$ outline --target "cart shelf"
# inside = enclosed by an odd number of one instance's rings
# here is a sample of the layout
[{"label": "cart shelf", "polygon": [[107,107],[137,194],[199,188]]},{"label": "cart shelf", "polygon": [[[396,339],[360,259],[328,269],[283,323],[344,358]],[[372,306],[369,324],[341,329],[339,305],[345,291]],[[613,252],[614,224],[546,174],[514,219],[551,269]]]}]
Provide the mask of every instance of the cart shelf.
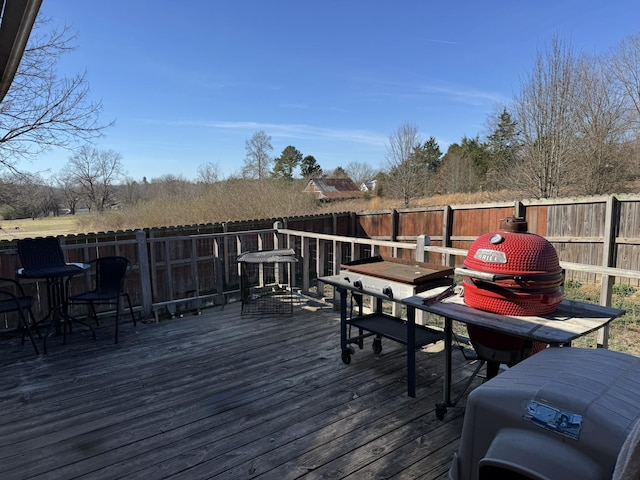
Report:
[{"label": "cart shelf", "polygon": [[[406,322],[400,319],[389,315],[378,313],[357,317],[347,321],[347,323],[355,327],[389,339],[405,345],[407,344],[407,327]],[[415,329],[415,347],[418,348],[444,339],[444,332],[441,330],[416,324]]]}]

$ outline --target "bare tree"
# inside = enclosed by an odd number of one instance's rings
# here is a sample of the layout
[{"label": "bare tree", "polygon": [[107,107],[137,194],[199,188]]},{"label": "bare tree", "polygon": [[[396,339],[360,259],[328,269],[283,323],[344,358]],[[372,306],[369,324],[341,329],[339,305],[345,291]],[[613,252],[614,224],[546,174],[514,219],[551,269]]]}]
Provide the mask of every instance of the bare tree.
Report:
[{"label": "bare tree", "polygon": [[345,169],[351,179],[359,186],[365,183],[374,179],[378,172],[378,171],[366,162],[350,162]]},{"label": "bare tree", "polygon": [[84,73],[71,78],[59,78],[56,72],[56,67],[61,56],[74,48],[72,42],[76,39],[67,27],[60,29],[50,29],[48,20],[37,19],[12,84],[0,106],[0,166],[10,171],[17,171],[21,160],[32,159],[51,147],[70,148],[78,142],[85,143],[101,135],[102,131],[111,124],[99,124],[98,117],[103,105],[89,101],[89,90]]},{"label": "bare tree", "polygon": [[177,197],[178,198],[183,197],[187,198],[193,194],[194,190],[194,185],[182,175],[165,174],[158,178],[155,178],[151,180],[152,189],[154,193],[153,196]]},{"label": "bare tree", "polygon": [[43,209],[49,202],[49,193],[45,188],[39,175],[23,174],[19,175],[13,174],[7,174],[0,181],[0,202],[3,206],[3,210],[2,214],[4,218],[16,218],[39,217],[43,213]]},{"label": "bare tree", "polygon": [[81,193],[80,185],[75,182],[75,178],[62,174],[60,175],[56,175],[53,180],[55,183],[59,193],[60,201],[61,206],[69,210],[69,214],[75,214],[80,201]]},{"label": "bare tree", "polygon": [[242,171],[243,178],[248,178],[261,180],[262,179],[268,178],[273,160],[269,153],[273,148],[271,144],[271,137],[263,131],[257,131],[250,139],[245,142],[246,155]]},{"label": "bare tree", "polygon": [[78,185],[81,194],[87,201],[88,205],[95,207],[98,211],[102,211],[114,200],[115,184],[123,175],[122,159],[121,155],[113,151],[101,151],[89,146],[83,146],[68,162],[62,174],[67,177],[72,184]]},{"label": "bare tree", "polygon": [[636,128],[640,128],[640,34],[636,34],[626,38],[613,50],[608,59],[608,71],[611,81],[625,97],[629,104],[630,108],[634,113],[634,119],[636,123]]},{"label": "bare tree", "polygon": [[197,171],[197,178],[198,182],[206,185],[210,185],[219,181],[220,179],[220,171],[219,167],[217,163],[208,162],[198,166]]},{"label": "bare tree", "polygon": [[455,143],[449,148],[439,169],[437,175],[436,187],[438,192],[455,193],[465,193],[477,191],[480,180],[477,174],[472,157],[465,152],[465,150]]},{"label": "bare tree", "polygon": [[556,36],[545,53],[538,53],[533,70],[526,80],[519,95],[515,100],[515,114],[522,136],[521,157],[514,176],[515,186],[536,197],[547,198],[559,195],[571,180],[572,172],[570,161],[576,130],[575,120],[576,80],[576,63],[571,49],[565,47]]},{"label": "bare tree", "polygon": [[139,182],[130,176],[126,176],[121,184],[117,186],[117,195],[119,200],[126,206],[133,206],[143,201],[148,199],[148,185],[145,181]]},{"label": "bare tree", "polygon": [[414,124],[408,123],[403,125],[390,135],[387,147],[386,162],[388,170],[387,184],[388,192],[391,196],[398,197],[402,199],[405,206],[409,205],[412,198],[421,193],[424,185],[420,169],[421,163],[416,161],[414,153],[416,149],[420,144],[418,133],[418,127]]},{"label": "bare tree", "polygon": [[622,191],[631,173],[631,154],[629,133],[630,129],[626,98],[616,93],[607,77],[608,65],[597,58],[584,56],[578,61],[575,101],[577,135],[574,144],[574,164],[579,165],[572,176],[575,187],[574,194],[583,195],[603,194]]}]

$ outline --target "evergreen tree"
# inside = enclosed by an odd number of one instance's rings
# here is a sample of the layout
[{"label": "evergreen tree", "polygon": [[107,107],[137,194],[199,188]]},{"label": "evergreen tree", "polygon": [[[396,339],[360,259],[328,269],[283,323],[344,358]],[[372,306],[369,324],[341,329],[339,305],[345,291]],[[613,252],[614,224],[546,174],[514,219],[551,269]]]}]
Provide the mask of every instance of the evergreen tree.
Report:
[{"label": "evergreen tree", "polygon": [[284,149],[280,157],[276,158],[274,162],[274,167],[271,176],[277,179],[282,179],[290,181],[293,179],[293,173],[296,167],[300,165],[304,155],[294,147],[290,145]]},{"label": "evergreen tree", "polygon": [[442,153],[435,137],[431,136],[428,140],[421,144],[419,144],[415,147],[414,154],[416,161],[423,165],[426,172],[432,173],[436,172],[441,162],[442,157]]},{"label": "evergreen tree", "polygon": [[511,170],[515,165],[520,143],[519,135],[517,129],[517,123],[512,118],[511,114],[505,108],[499,116],[495,130],[487,137],[489,150],[492,156],[492,165],[495,170],[505,172]]},{"label": "evergreen tree", "polygon": [[322,169],[315,159],[312,155],[308,155],[302,159],[300,167],[301,171],[301,175],[306,178],[316,176],[322,175]]}]

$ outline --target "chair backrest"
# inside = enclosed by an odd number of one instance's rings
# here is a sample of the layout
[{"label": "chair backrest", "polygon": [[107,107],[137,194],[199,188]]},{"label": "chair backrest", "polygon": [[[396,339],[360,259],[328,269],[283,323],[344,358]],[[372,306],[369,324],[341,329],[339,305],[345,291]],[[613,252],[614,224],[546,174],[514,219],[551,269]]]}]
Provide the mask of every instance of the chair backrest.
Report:
[{"label": "chair backrest", "polygon": [[23,267],[27,269],[32,268],[45,268],[65,265],[65,260],[63,251],[57,238],[53,237],[44,237],[46,238],[24,239],[18,240],[17,244],[19,257]]},{"label": "chair backrest", "polygon": [[96,291],[118,293],[122,292],[125,278],[128,272],[130,262],[126,257],[118,256],[109,256],[105,257],[101,257],[95,260],[96,268]]}]

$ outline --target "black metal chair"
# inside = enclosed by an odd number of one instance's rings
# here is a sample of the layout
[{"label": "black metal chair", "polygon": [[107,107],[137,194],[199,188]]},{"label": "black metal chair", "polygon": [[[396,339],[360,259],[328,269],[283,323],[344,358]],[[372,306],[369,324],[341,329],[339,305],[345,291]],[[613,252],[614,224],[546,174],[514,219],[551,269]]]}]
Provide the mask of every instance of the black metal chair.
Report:
[{"label": "black metal chair", "polygon": [[[46,280],[49,309],[46,317],[39,320],[39,324],[50,318],[49,326],[46,333],[43,344],[44,353],[47,354],[47,340],[53,329],[58,333],[62,330],[64,341],[66,343],[68,331],[71,331],[73,318],[69,317],[66,312],[67,291],[66,287],[70,278],[81,273],[87,266],[80,263],[66,263],[62,248],[57,238],[53,237],[38,237],[18,240],[17,245],[18,253],[22,267],[18,272],[19,277],[29,279]],[[78,320],[77,322],[84,325],[90,329],[95,340],[95,332],[91,326]]]},{"label": "black metal chair", "polygon": [[[35,351],[36,355],[40,353],[30,328],[29,319],[33,321],[33,317],[31,310],[33,303],[33,298],[26,295],[21,285],[15,280],[7,278],[0,278],[0,313],[4,313],[17,312],[20,318],[22,333],[22,345],[25,340],[25,335],[28,335]],[[10,283],[11,289],[8,288]]]},{"label": "black metal chair", "polygon": [[90,305],[92,313],[98,325],[99,323],[95,305],[106,304],[116,305],[115,326],[115,343],[118,343],[118,338],[121,298],[126,299],[134,326],[136,325],[136,321],[129,295],[124,289],[124,282],[130,267],[130,262],[127,258],[120,256],[108,256],[98,258],[88,263],[95,266],[95,287],[91,290],[69,296],[67,300],[67,306],[75,304],[86,304]]},{"label": "black metal chair", "polygon": [[18,253],[22,266],[26,269],[40,269],[61,268],[66,266],[64,254],[57,238],[53,237],[43,237],[41,238],[34,238],[22,239],[17,242]]}]

